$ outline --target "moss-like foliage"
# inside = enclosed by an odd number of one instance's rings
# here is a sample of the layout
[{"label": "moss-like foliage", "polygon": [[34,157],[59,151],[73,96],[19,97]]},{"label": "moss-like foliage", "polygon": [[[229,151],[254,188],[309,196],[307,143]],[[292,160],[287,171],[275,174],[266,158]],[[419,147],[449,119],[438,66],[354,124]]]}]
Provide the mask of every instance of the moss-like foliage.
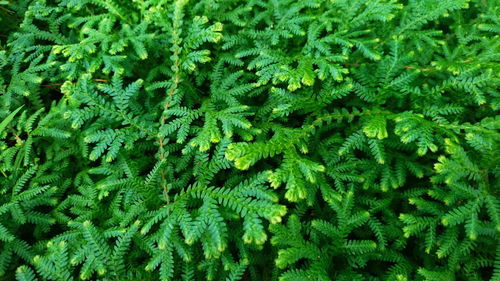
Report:
[{"label": "moss-like foliage", "polygon": [[0,280],[96,280],[125,281],[129,280],[356,281],[500,281],[500,82],[500,1],[491,0],[0,0]]}]

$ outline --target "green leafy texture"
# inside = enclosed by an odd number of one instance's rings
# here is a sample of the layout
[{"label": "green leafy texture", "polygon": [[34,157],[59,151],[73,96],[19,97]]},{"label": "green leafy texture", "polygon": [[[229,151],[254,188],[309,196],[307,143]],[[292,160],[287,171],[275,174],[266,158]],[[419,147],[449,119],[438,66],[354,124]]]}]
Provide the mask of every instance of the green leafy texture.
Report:
[{"label": "green leafy texture", "polygon": [[306,0],[136,1],[114,0],[0,0],[0,233],[0,280],[284,280],[397,281],[449,280],[500,281],[500,167],[499,26],[499,0],[376,0]]},{"label": "green leafy texture", "polygon": [[20,111],[22,107],[19,107],[6,117],[0,124],[0,132],[4,131],[4,130],[7,126],[14,118],[15,115]]}]

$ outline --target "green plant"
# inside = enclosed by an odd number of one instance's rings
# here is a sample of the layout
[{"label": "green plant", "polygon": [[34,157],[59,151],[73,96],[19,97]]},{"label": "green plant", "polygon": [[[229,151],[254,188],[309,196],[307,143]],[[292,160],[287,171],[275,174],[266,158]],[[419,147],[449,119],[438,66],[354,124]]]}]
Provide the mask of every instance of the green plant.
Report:
[{"label": "green plant", "polygon": [[14,1],[0,1],[0,248],[0,279],[5,280],[326,280],[433,280],[500,280],[500,125],[499,2],[478,0],[304,0],[197,0],[36,0]]}]

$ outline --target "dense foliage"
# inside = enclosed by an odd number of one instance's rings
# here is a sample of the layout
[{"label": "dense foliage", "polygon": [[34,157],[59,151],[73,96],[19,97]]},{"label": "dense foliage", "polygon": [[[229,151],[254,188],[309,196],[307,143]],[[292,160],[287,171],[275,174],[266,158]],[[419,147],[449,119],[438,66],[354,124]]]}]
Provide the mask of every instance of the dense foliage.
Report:
[{"label": "dense foliage", "polygon": [[494,0],[23,0],[0,0],[0,280],[274,280],[405,281],[500,280],[500,93],[500,1]]}]

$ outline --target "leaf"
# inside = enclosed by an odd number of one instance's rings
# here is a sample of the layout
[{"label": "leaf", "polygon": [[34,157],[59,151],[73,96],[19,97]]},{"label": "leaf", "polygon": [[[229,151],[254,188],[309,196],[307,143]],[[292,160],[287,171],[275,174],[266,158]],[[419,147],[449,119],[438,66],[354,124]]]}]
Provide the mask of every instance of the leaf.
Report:
[{"label": "leaf", "polygon": [[11,122],[17,113],[21,110],[24,105],[21,106],[7,116],[0,124],[0,133],[5,129],[7,125]]}]

